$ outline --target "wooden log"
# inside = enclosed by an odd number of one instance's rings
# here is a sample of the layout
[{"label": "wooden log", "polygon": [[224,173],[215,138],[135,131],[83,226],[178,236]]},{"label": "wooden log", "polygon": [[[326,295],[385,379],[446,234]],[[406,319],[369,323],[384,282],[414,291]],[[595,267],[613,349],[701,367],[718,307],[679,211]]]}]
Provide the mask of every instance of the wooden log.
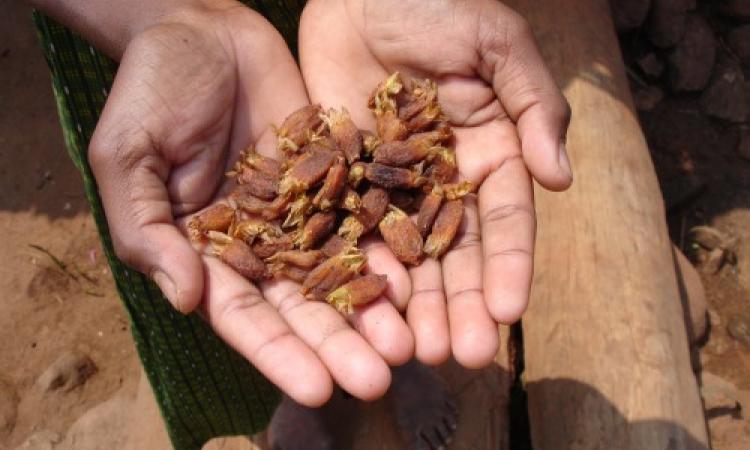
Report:
[{"label": "wooden log", "polygon": [[633,107],[607,0],[518,0],[507,2],[530,21],[545,56],[573,109],[573,118],[567,140],[575,175],[574,187],[561,195],[536,189],[538,233],[532,301],[523,321],[527,388],[532,439],[535,450],[577,449],[708,449],[706,427],[696,381],[690,367],[688,344],[665,219],[664,206],[649,153]]}]

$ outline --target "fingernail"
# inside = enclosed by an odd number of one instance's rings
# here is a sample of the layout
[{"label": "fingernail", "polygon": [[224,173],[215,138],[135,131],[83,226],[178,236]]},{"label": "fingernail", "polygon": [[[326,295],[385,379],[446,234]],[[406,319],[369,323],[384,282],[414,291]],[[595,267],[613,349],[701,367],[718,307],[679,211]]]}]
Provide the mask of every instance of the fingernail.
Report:
[{"label": "fingernail", "polygon": [[562,172],[572,181],[573,175],[571,166],[569,158],[567,152],[565,142],[561,142],[559,146],[558,161],[559,166]]},{"label": "fingernail", "polygon": [[152,279],[159,287],[163,294],[170,302],[175,309],[180,312],[183,313],[181,305],[179,293],[175,285],[169,276],[161,270],[157,269],[152,272]]}]

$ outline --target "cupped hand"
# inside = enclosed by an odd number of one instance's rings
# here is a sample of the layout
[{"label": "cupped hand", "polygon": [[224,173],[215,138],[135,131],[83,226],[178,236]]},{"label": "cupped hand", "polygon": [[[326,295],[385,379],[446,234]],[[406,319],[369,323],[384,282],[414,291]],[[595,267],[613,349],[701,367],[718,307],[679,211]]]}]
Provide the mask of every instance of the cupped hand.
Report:
[{"label": "cupped hand", "polygon": [[459,177],[480,186],[476,199],[467,199],[464,220],[453,247],[441,261],[430,260],[407,270],[381,245],[378,272],[387,273],[391,281],[412,294],[397,296],[396,306],[403,310],[416,339],[416,356],[425,363],[438,364],[453,354],[464,367],[480,367],[491,362],[498,348],[497,323],[512,323],[520,317],[528,302],[532,274],[535,221],[531,175],[548,190],[565,190],[573,180],[564,144],[570,109],[543,63],[527,22],[497,0],[310,0],[303,12],[300,29],[301,68],[310,98],[327,106],[345,106],[359,125],[374,129],[374,120],[365,105],[373,88],[395,70],[414,77],[436,79],[441,107],[454,127]]},{"label": "cupped hand", "polygon": [[309,102],[301,75],[281,36],[265,19],[233,0],[212,1],[200,6],[186,7],[162,17],[159,22],[141,32],[127,45],[113,86],[91,142],[89,157],[103,201],[116,253],[125,262],[151,277],[177,309],[186,314],[197,307],[219,336],[245,356],[263,374],[299,403],[318,406],[329,398],[334,381],[358,398],[371,399],[383,394],[391,381],[388,365],[406,362],[413,354],[413,339],[408,327],[390,302],[383,300],[351,318],[350,323],[326,303],[304,301],[293,282],[266,282],[256,287],[214,257],[199,255],[175,223],[221,199],[227,188],[224,175],[243,149],[254,144],[260,153],[275,155],[275,138],[270,125],[280,124],[288,114]]}]

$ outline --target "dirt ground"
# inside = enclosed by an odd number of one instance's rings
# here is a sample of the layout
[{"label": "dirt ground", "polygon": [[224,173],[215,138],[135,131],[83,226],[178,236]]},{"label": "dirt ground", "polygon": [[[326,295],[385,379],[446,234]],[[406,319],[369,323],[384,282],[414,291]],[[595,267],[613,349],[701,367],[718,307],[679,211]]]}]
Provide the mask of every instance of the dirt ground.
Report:
[{"label": "dirt ground", "polygon": [[[16,0],[0,0],[0,99],[0,206],[0,297],[5,312],[0,318],[0,449],[14,449],[32,435],[51,435],[50,442],[59,442],[84,413],[119,396],[136,397],[141,373],[124,312],[121,308],[83,195],[80,178],[65,152],[47,72],[26,7]],[[735,239],[736,260],[725,264],[718,273],[701,272],[707,295],[712,327],[699,353],[703,369],[730,381],[743,391],[750,391],[750,337],[746,343],[729,333],[727,327],[740,321],[750,322],[750,161],[742,159],[735,150],[743,128],[725,125],[700,114],[694,97],[669,98],[652,110],[641,115],[668,206],[668,220],[674,242],[690,256],[695,250],[687,234],[694,225],[711,225]],[[41,375],[62,355],[72,352],[88,355],[97,370],[85,383],[67,392],[46,392]],[[466,376],[448,367],[447,376],[456,378],[467,396],[482,397],[480,385],[491,384],[497,374],[492,371]],[[742,450],[732,442],[714,441],[716,450]],[[476,439],[494,440],[490,431]]]}]

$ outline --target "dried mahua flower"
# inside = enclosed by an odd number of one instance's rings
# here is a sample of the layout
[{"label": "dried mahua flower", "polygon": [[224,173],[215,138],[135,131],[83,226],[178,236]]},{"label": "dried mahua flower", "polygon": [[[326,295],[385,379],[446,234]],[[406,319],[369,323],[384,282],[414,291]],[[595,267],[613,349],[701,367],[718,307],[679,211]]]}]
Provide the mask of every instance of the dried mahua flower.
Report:
[{"label": "dried mahua flower", "polygon": [[402,262],[413,265],[417,265],[421,262],[423,239],[412,220],[402,211],[392,206],[391,209],[380,222],[379,227],[381,233],[386,243],[397,258]]},{"label": "dried mahua flower", "polygon": [[303,251],[301,250],[286,250],[284,251],[280,251],[269,257],[264,260],[268,263],[283,263],[306,269],[310,269],[318,265],[323,259],[324,255],[322,251],[318,250]]},{"label": "dried mahua flower", "polygon": [[265,259],[270,257],[279,252],[291,250],[294,248],[294,243],[292,237],[287,234],[274,235],[266,233],[262,233],[252,246],[253,252],[260,258]]},{"label": "dried mahua flower", "polygon": [[332,257],[351,247],[352,245],[349,241],[336,234],[332,234],[321,247],[320,250],[326,257]]},{"label": "dried mahua flower", "polygon": [[322,118],[328,126],[331,136],[345,156],[348,163],[352,163],[359,160],[363,144],[363,138],[346,109],[342,108],[341,112],[331,108]]},{"label": "dried mahua flower", "polygon": [[452,200],[444,203],[439,212],[433,225],[431,234],[427,238],[424,247],[424,252],[431,257],[437,259],[441,257],[449,248],[453,240],[462,221],[464,208],[462,200]]},{"label": "dried mahua flower", "polygon": [[313,205],[322,210],[328,210],[334,207],[347,183],[348,171],[344,161],[338,161],[330,168],[322,186],[313,199]]},{"label": "dried mahua flower", "polygon": [[244,191],[248,194],[264,200],[273,200],[278,194],[279,180],[252,168],[246,167],[238,173],[236,178],[239,185],[236,189]]},{"label": "dried mahua flower", "polygon": [[369,274],[357,278],[344,284],[327,295],[326,301],[342,313],[349,314],[353,313],[355,306],[361,306],[369,303],[375,300],[381,296],[387,287],[387,279],[386,275]]},{"label": "dried mahua flower", "polygon": [[235,217],[235,209],[225,204],[218,204],[213,205],[193,216],[187,224],[190,236],[192,240],[199,240],[203,237],[210,231],[226,232],[230,227]]},{"label": "dried mahua flower", "polygon": [[365,168],[365,178],[371,182],[387,189],[402,188],[413,188],[421,186],[426,181],[418,172],[403,168],[389,166],[378,163],[368,163]]},{"label": "dried mahua flower", "polygon": [[316,213],[309,218],[295,240],[295,244],[302,250],[306,250],[313,247],[332,232],[334,228],[336,220],[336,213],[332,211],[327,212],[320,212]]},{"label": "dried mahua flower", "polygon": [[322,111],[319,105],[308,105],[299,109],[288,116],[277,130],[278,142],[277,148],[281,151],[289,153],[298,151],[304,145],[308,142],[322,123],[320,116]]},{"label": "dried mahua flower", "polygon": [[444,197],[443,190],[437,183],[430,193],[425,196],[420,206],[417,219],[417,228],[420,234],[424,238],[429,234],[435,219],[441,206]]},{"label": "dried mahua flower", "polygon": [[282,178],[279,187],[279,193],[283,195],[289,193],[300,193],[307,190],[325,177],[329,169],[336,159],[335,153],[316,148],[301,155],[287,171]]},{"label": "dried mahua flower", "polygon": [[366,260],[364,253],[360,250],[352,247],[327,260],[311,271],[303,283],[301,291],[304,296],[311,300],[323,301],[328,294],[354,277],[362,268]]},{"label": "dried mahua flower", "polygon": [[353,189],[347,186],[344,190],[341,201],[339,206],[343,209],[352,212],[357,213],[360,209],[362,204],[362,200],[358,193]]},{"label": "dried mahua flower", "polygon": [[259,281],[268,277],[268,272],[264,263],[252,250],[251,248],[240,239],[233,238],[226,234],[213,231],[209,231],[208,236],[213,246],[213,251],[221,260],[247,279],[254,281]]}]

